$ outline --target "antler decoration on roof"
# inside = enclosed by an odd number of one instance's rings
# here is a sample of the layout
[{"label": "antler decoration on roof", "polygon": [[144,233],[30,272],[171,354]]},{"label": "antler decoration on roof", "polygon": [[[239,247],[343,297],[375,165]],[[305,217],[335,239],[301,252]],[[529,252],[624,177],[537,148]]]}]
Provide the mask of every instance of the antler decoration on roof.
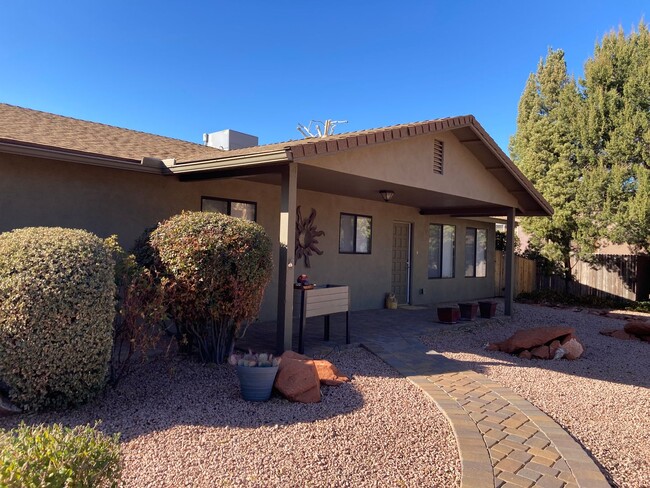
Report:
[{"label": "antler decoration on roof", "polygon": [[319,242],[316,237],[325,235],[324,231],[319,231],[314,223],[317,213],[313,207],[309,216],[303,219],[300,206],[298,206],[296,220],[296,234],[295,257],[297,263],[303,256],[306,268],[310,268],[310,261],[309,257],[315,253],[319,255],[324,253],[316,246]]}]

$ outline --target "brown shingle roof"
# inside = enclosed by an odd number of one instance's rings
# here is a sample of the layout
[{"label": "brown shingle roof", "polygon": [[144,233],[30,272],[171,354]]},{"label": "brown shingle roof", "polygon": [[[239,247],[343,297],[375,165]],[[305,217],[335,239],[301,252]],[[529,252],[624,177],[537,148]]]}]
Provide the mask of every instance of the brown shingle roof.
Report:
[{"label": "brown shingle roof", "polygon": [[162,159],[186,157],[198,159],[203,158],[216,157],[224,151],[190,142],[117,127],[53,114],[0,103],[0,140],[11,141],[37,146],[54,148],[131,160],[139,162],[143,157],[148,157]]}]

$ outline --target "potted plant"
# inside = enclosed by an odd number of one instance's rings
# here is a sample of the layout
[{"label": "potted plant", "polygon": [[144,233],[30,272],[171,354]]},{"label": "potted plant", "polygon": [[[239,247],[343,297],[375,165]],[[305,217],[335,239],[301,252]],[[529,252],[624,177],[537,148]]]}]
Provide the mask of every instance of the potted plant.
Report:
[{"label": "potted plant", "polygon": [[238,376],[240,383],[240,390],[243,399],[249,401],[265,401],[270,398],[280,359],[271,354],[261,353],[255,354],[250,351],[246,354],[232,354],[229,358],[229,363],[236,367]]}]

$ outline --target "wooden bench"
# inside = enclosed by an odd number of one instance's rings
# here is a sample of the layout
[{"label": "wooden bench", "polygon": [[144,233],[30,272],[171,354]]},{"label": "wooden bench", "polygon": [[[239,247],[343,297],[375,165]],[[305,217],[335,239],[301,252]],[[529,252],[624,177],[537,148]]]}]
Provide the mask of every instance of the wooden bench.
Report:
[{"label": "wooden bench", "polygon": [[350,300],[350,296],[349,287],[344,285],[323,285],[308,289],[297,289],[294,293],[294,308],[297,303],[300,311],[299,342],[298,353],[304,354],[304,339],[306,323],[307,318],[319,316],[324,316],[324,340],[328,342],[330,335],[330,314],[346,312],[346,344],[350,344],[349,316]]}]

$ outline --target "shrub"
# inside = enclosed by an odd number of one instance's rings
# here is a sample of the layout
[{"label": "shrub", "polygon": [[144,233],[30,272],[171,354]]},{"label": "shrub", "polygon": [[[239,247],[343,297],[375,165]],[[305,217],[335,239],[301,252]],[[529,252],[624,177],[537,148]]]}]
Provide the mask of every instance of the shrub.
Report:
[{"label": "shrub", "polygon": [[579,306],[598,308],[628,308],[633,307],[634,302],[620,298],[608,298],[591,295],[580,296],[558,291],[547,289],[537,290],[521,293],[515,298],[519,301],[545,304]]},{"label": "shrub", "polygon": [[234,340],[248,323],[257,317],[265,288],[270,280],[272,267],[271,242],[262,227],[255,223],[217,213],[185,212],[162,223],[151,233],[151,244],[156,253],[159,267],[164,276],[162,281],[171,313],[181,334],[188,340],[189,347],[197,350],[201,360],[221,363],[225,362],[232,349]]},{"label": "shrub", "polygon": [[155,262],[155,253],[150,242],[152,232],[158,227],[156,225],[145,229],[143,233],[137,238],[130,252],[133,255],[138,266],[147,269],[152,270]]},{"label": "shrub", "polygon": [[57,424],[32,426],[21,425],[10,431],[0,430],[0,486],[9,488],[38,487],[117,487],[121,469],[118,439],[120,435],[106,436],[90,426],[81,426],[70,429]]},{"label": "shrub", "polygon": [[50,407],[62,407],[87,401],[104,386],[111,352],[114,310],[114,263],[102,240],[87,231],[58,228],[26,228],[0,234],[0,380],[7,386],[10,399],[25,410],[37,410]]},{"label": "shrub", "polygon": [[115,316],[113,335],[113,346],[110,364],[109,383],[115,387],[120,379],[130,371],[134,357],[138,356],[143,361],[147,359],[149,353],[156,348],[161,338],[162,332],[161,322],[166,314],[163,294],[160,285],[154,278],[152,271],[138,264],[135,254],[127,255],[119,245],[116,236],[112,236],[105,241],[115,260],[116,306],[117,312]]}]

